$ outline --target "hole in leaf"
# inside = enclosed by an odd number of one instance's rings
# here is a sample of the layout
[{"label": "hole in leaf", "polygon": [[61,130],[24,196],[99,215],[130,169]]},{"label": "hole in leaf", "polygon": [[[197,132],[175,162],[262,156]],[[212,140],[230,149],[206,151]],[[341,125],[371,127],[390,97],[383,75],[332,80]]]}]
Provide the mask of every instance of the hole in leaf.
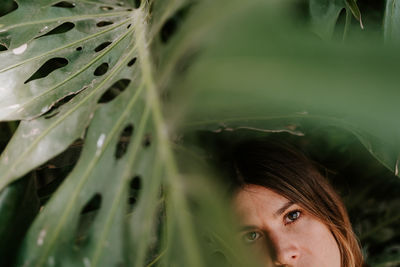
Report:
[{"label": "hole in leaf", "polygon": [[4,16],[14,11],[18,8],[18,4],[14,1],[6,1],[6,3],[2,3],[2,6],[0,10],[0,17]]},{"label": "hole in leaf", "polygon": [[135,64],[135,63],[137,59],[136,57],[134,58],[128,62],[127,66],[130,67]]},{"label": "hole in leaf", "polygon": [[78,47],[77,46],[76,51],[82,51],[83,48],[82,47]]},{"label": "hole in leaf", "polygon": [[114,24],[114,22],[110,21],[101,21],[97,23],[96,26],[99,27],[103,27]]},{"label": "hole in leaf", "polygon": [[46,77],[51,73],[56,70],[64,67],[68,64],[68,60],[64,58],[52,58],[43,64],[29,79],[24,82],[24,84],[26,84],[31,81],[39,79]]},{"label": "hole in leaf", "polygon": [[136,198],[132,196],[129,196],[128,202],[130,205],[134,205],[136,202]]},{"label": "hole in leaf", "polygon": [[81,245],[87,241],[89,230],[96,218],[99,210],[101,206],[102,198],[100,194],[96,193],[86,204],[82,209],[79,219],[76,236],[75,241],[76,245],[80,246]]},{"label": "hole in leaf", "polygon": [[150,146],[151,144],[151,134],[149,133],[147,133],[144,138],[143,145],[145,148]]},{"label": "hole in leaf", "polygon": [[63,152],[54,158],[45,163],[39,167],[35,169],[35,173],[36,181],[38,189],[37,193],[40,200],[40,204],[43,205],[47,202],[60,185],[73,169],[80,157],[82,151],[83,143],[83,139],[77,139]]},{"label": "hole in leaf", "polygon": [[126,9],[126,11],[133,11],[133,9],[129,8],[130,9]]},{"label": "hole in leaf", "polygon": [[97,67],[94,73],[95,76],[101,76],[105,74],[108,70],[109,66],[108,63],[103,63],[98,67]]},{"label": "hole in leaf", "polygon": [[49,32],[43,35],[36,37],[36,39],[46,36],[58,34],[65,33],[71,30],[75,27],[75,24],[70,22],[66,22],[55,28]]},{"label": "hole in leaf", "polygon": [[129,193],[128,197],[129,211],[127,212],[132,212],[135,203],[136,203],[139,196],[140,191],[141,187],[141,177],[138,175],[136,175],[130,180],[129,185]]},{"label": "hole in leaf", "polygon": [[8,50],[6,46],[0,44],[0,52],[3,51],[4,51]]},{"label": "hole in leaf", "polygon": [[113,42],[105,42],[101,44],[94,49],[95,52],[98,52],[104,49],[112,43]]},{"label": "hole in leaf", "polygon": [[131,26],[131,25],[130,23],[127,27],[128,30]]},{"label": "hole in leaf", "polygon": [[66,1],[63,1],[59,2],[53,5],[53,7],[66,8],[73,8],[75,7],[75,3],[73,3]]},{"label": "hole in leaf", "polygon": [[0,122],[0,154],[2,153],[7,144],[10,140],[13,135],[17,129],[19,124],[19,121],[9,121],[5,122]]},{"label": "hole in leaf", "polygon": [[115,155],[116,159],[120,159],[126,152],[130,142],[130,139],[133,133],[134,128],[132,124],[131,124],[127,126],[126,126],[122,132],[119,138],[119,141],[116,148]]},{"label": "hole in leaf", "polygon": [[192,5],[188,5],[178,10],[174,16],[167,20],[161,29],[160,36],[161,40],[163,43],[167,43],[170,39],[176,32],[181,24],[183,20],[186,16],[191,6]]},{"label": "hole in leaf", "polygon": [[82,214],[96,210],[98,210],[101,206],[102,197],[101,196],[99,193],[96,193],[87,203],[82,209],[81,214]]},{"label": "hole in leaf", "polygon": [[113,7],[109,6],[102,6],[99,8],[105,11],[109,11],[115,9]]},{"label": "hole in leaf", "polygon": [[45,119],[49,119],[55,116],[59,113],[58,109],[62,106],[70,101],[82,91],[80,91],[76,93],[73,93],[64,97],[58,101],[45,113],[43,115]]},{"label": "hole in leaf", "polygon": [[134,2],[135,8],[139,8],[141,4],[141,0],[135,0]]},{"label": "hole in leaf", "polygon": [[128,86],[130,84],[130,80],[128,79],[121,79],[115,83],[105,92],[103,94],[99,100],[98,103],[107,103],[111,101],[124,91]]},{"label": "hole in leaf", "polygon": [[129,196],[128,201],[129,205],[131,205],[132,206],[131,209],[132,211],[133,206],[133,204],[134,206],[136,202],[136,198],[132,196]]},{"label": "hole in leaf", "polygon": [[[50,119],[54,117],[59,114],[59,111],[56,111],[51,109],[43,115],[45,119]],[[46,115],[47,114],[49,115]]]},{"label": "hole in leaf", "polygon": [[136,190],[140,190],[141,188],[141,177],[139,175],[135,175],[137,176],[133,177],[130,183],[130,188]]}]

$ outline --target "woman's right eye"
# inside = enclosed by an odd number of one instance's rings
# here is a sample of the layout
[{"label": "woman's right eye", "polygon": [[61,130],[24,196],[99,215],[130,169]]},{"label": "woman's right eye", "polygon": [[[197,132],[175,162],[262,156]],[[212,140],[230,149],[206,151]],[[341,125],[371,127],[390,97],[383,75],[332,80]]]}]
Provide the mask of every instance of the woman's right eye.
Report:
[{"label": "woman's right eye", "polygon": [[246,243],[252,243],[256,241],[256,240],[260,238],[261,234],[255,231],[250,231],[252,232],[249,232],[243,235],[243,241]]}]

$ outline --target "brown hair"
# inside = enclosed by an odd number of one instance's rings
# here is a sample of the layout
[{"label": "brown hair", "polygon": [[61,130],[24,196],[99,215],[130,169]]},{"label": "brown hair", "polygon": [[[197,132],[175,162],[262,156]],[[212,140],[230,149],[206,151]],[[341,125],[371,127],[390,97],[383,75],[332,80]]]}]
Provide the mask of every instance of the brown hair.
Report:
[{"label": "brown hair", "polygon": [[234,150],[233,155],[233,167],[235,180],[233,184],[233,191],[243,187],[248,184],[252,184],[262,186],[268,188],[294,202],[299,204],[311,214],[315,216],[329,228],[336,240],[341,254],[341,267],[359,267],[363,266],[363,259],[359,243],[352,229],[348,214],[342,201],[327,180],[307,157],[286,144],[281,143],[277,141],[252,140],[240,143]]}]

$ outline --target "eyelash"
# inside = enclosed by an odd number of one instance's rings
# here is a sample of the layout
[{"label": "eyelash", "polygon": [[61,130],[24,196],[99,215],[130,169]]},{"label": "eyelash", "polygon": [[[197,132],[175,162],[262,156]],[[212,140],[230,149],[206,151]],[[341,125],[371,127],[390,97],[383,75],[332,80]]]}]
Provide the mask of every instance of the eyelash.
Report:
[{"label": "eyelash", "polygon": [[[296,210],[290,211],[287,213],[285,215],[283,221],[284,219],[284,224],[287,225],[297,222],[300,217],[301,219],[302,213],[302,211],[297,209]],[[298,217],[296,219],[292,219],[294,220],[288,218],[289,214],[290,215],[296,213],[298,213]],[[287,221],[288,220],[290,221]]]}]

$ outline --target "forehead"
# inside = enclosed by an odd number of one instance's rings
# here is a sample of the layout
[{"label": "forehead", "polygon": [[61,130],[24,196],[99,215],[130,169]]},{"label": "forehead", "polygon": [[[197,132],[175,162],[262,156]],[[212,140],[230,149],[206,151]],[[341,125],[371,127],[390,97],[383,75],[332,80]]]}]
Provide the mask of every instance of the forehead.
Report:
[{"label": "forehead", "polygon": [[233,201],[234,209],[242,219],[248,220],[256,217],[271,218],[271,220],[274,216],[274,213],[284,205],[290,201],[281,195],[267,188],[257,185],[247,185],[238,191],[234,196]]}]

